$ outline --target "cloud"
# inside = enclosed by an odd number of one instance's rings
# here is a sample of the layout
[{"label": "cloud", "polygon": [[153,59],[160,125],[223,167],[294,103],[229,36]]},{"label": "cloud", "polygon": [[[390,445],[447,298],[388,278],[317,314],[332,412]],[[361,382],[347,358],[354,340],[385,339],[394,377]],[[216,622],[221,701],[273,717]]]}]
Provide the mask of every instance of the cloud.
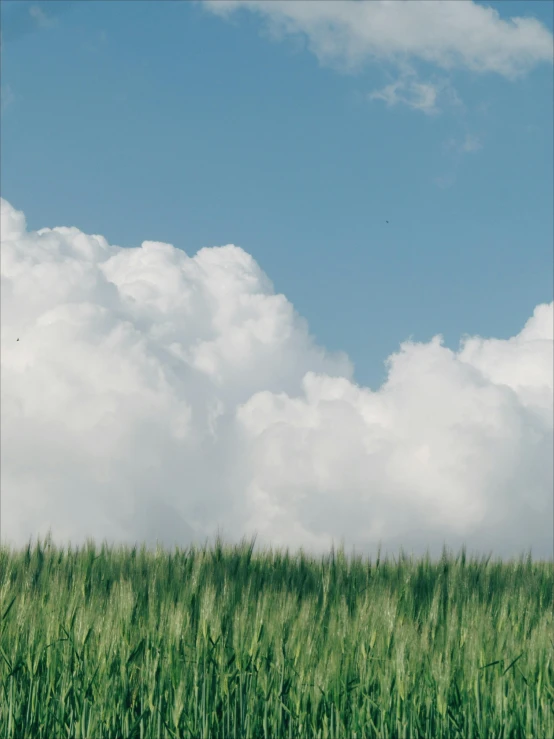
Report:
[{"label": "cloud", "polygon": [[479,73],[496,73],[512,79],[524,74],[540,63],[553,64],[553,37],[549,29],[537,19],[529,16],[503,19],[495,9],[467,0],[449,0],[443,3],[432,0],[372,0],[368,2],[338,0],[282,2],[278,0],[204,0],[203,5],[210,12],[226,17],[241,9],[258,13],[268,21],[270,33],[278,39],[293,34],[304,34],[309,48],[321,62],[344,69],[355,69],[367,62],[378,60],[400,64],[412,61],[432,63],[445,70],[464,69]]},{"label": "cloud", "polygon": [[461,148],[464,153],[471,153],[480,150],[482,147],[482,142],[479,137],[471,134],[467,133],[463,141],[462,140]]},{"label": "cloud", "polygon": [[54,0],[31,2],[27,0],[22,0],[2,9],[2,42],[12,42],[30,33],[55,27],[57,23],[58,18],[75,4],[76,0]]},{"label": "cloud", "polygon": [[231,542],[258,532],[257,545],[301,547],[318,554],[343,540],[348,551],[374,552],[380,540],[388,552],[403,548],[440,553],[442,543],[508,556],[531,548],[536,556],[552,557],[553,305],[539,305],[519,333],[508,340],[465,337],[456,353],[444,347],[440,335],[428,343],[405,342],[387,361],[388,380],[376,391],[353,384],[353,368],[345,354],[330,354],[315,344],[304,321],[246,252],[232,245],[202,249],[192,257],[170,245],[148,241],[136,248],[113,247],[103,238],[66,227],[28,231],[23,214],[2,199],[1,320],[1,439],[2,541],[19,546],[51,529],[55,542],[82,544],[88,537],[120,543],[138,542],[188,545],[220,532]]},{"label": "cloud", "polygon": [[483,142],[481,136],[467,132],[463,138],[452,137],[442,143],[443,149],[450,157],[452,161],[452,167],[450,172],[434,178],[434,182],[439,188],[444,189],[448,188],[454,185],[457,179],[457,175],[463,157],[468,154],[472,154],[483,148]]},{"label": "cloud", "polygon": [[103,53],[104,50],[108,42],[108,33],[104,30],[100,30],[102,31],[97,32],[88,40],[82,45],[85,50],[94,54]]},{"label": "cloud", "polygon": [[415,65],[423,62],[449,72],[458,69],[479,73],[497,73],[511,80],[521,77],[539,63],[552,63],[554,52],[552,32],[534,17],[502,19],[497,11],[468,0],[331,0],[316,2],[309,0],[296,0],[289,2],[278,0],[202,0],[205,9],[226,19],[239,10],[255,12],[265,18],[270,36],[277,40],[287,37],[305,37],[309,49],[321,63],[346,72],[359,71],[365,64],[378,62],[392,66],[397,72],[394,81],[368,95],[370,100],[382,100],[390,107],[400,104],[427,114],[439,113],[438,98],[442,96],[452,105],[463,105],[448,77],[433,80],[420,78]]},{"label": "cloud", "polygon": [[381,89],[374,91],[368,95],[370,100],[383,100],[389,108],[401,104],[430,115],[434,115],[440,113],[439,100],[459,110],[465,107],[457,92],[447,77],[434,75],[432,79],[425,81],[421,80],[413,66],[409,64],[403,64],[399,75],[392,82]]},{"label": "cloud", "polygon": [[369,99],[381,99],[390,107],[400,103],[417,110],[430,114],[438,113],[438,109],[436,104],[438,95],[438,87],[429,83],[423,83],[416,80],[404,80],[400,79],[378,91],[375,91],[369,95]]},{"label": "cloud", "polygon": [[32,5],[29,9],[29,14],[39,28],[49,28],[55,26],[55,21],[47,15],[41,7],[37,5]]},{"label": "cloud", "polygon": [[454,172],[450,172],[450,173],[443,175],[436,176],[433,180],[436,186],[442,189],[447,189],[453,186],[456,182],[456,175]]},{"label": "cloud", "polygon": [[456,182],[458,172],[463,157],[467,154],[473,154],[483,148],[483,142],[481,137],[466,131],[465,137],[461,139],[453,137],[443,143],[443,148],[446,153],[449,154],[452,160],[452,171],[434,178],[434,183],[443,190],[453,186]]},{"label": "cloud", "polygon": [[473,153],[480,150],[483,145],[481,137],[467,132],[464,137],[465,138],[460,139],[453,137],[447,140],[444,144],[444,149],[448,152],[450,152],[457,156],[469,153]]}]

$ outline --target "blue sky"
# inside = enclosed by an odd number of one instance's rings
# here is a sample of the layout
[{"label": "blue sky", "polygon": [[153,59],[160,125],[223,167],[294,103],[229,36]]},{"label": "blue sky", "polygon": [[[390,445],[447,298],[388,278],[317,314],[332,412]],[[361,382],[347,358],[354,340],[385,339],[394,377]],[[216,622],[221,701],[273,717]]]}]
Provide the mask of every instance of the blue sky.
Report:
[{"label": "blue sky", "polygon": [[1,253],[1,537],[19,545],[50,531],[59,543],[101,540],[185,545],[222,532],[227,540],[258,535],[258,544],[326,552],[334,541],[370,554],[382,542],[386,551],[441,552],[443,545],[509,556],[531,549],[536,556],[552,558],[554,406],[553,297],[553,4],[545,2],[273,2],[269,0],[181,2],[2,2]]},{"label": "blue sky", "polygon": [[[306,320],[320,343],[332,350],[345,350],[355,364],[355,379],[376,389],[385,378],[384,360],[408,337],[425,342],[438,332],[454,350],[464,333],[506,338],[518,332],[536,304],[552,300],[553,189],[552,64],[539,63],[520,79],[512,81],[497,73],[455,69],[445,74],[462,104],[446,100],[435,115],[400,104],[391,107],[368,96],[392,80],[390,65],[370,61],[352,73],[319,61],[300,35],[272,40],[260,15],[245,10],[226,20],[194,2],[8,2],[2,2],[2,196],[25,212],[30,227],[73,225],[123,246],[136,246],[146,239],[169,242],[192,255],[203,246],[233,243],[248,251]],[[487,2],[505,19],[518,15],[535,17],[552,32],[551,2]],[[433,78],[437,66],[425,61],[416,67],[423,78]]]}]

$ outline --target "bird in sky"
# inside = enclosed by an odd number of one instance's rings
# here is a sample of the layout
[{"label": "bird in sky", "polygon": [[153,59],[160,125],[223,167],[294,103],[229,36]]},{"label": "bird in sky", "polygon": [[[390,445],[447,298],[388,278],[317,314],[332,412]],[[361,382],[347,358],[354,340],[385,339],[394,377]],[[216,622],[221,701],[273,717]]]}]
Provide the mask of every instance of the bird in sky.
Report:
[{"label": "bird in sky", "polygon": [[387,219],[386,221],[387,225],[389,222]]}]

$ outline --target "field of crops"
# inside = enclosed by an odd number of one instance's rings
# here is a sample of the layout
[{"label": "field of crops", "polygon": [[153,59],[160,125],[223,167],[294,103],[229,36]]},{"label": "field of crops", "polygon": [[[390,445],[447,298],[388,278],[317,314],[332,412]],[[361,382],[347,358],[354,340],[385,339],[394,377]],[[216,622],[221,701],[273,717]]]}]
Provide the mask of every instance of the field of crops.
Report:
[{"label": "field of crops", "polygon": [[341,549],[322,559],[269,551],[254,553],[252,541],[237,547],[215,546],[173,552],[101,548],[90,544],[80,550],[58,549],[48,540],[22,551],[0,549],[0,736],[4,738],[223,737],[349,737],[545,738],[554,736],[553,595],[553,562],[533,562],[530,557],[501,562],[445,553],[440,561],[402,557],[398,561],[347,557]]}]

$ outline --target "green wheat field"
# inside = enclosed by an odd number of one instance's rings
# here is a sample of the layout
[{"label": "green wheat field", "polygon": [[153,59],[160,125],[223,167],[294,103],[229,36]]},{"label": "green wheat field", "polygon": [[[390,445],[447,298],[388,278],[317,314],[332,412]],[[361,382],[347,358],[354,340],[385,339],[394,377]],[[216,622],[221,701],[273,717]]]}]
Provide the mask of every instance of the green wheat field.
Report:
[{"label": "green wheat field", "polygon": [[360,738],[364,737],[495,738],[554,738],[553,595],[554,563],[533,561],[530,555],[509,562],[444,553],[440,560],[416,559],[403,554],[396,560],[347,557],[342,548],[322,558],[269,550],[254,553],[254,541],[227,547],[219,537],[214,545],[171,551],[87,545],[80,549],[56,548],[49,537],[23,550],[0,547],[0,738],[51,738],[274,737]]}]

